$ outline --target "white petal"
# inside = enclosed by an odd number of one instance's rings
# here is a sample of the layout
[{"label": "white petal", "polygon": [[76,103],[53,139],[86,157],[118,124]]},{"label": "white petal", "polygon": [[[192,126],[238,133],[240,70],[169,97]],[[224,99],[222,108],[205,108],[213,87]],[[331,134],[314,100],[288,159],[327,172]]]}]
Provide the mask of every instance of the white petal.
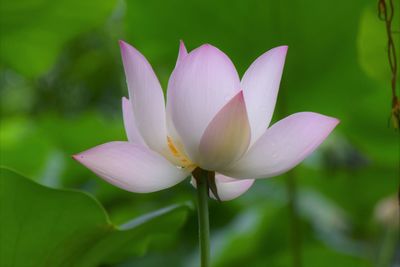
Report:
[{"label": "white petal", "polygon": [[[238,197],[247,192],[249,188],[253,185],[255,179],[234,179],[231,177],[225,176],[221,174],[216,173],[215,180],[216,178],[216,184],[219,197],[221,201],[227,201],[232,200]],[[196,189],[196,181],[192,176],[191,183]],[[210,189],[209,195],[214,199],[216,199]]]},{"label": "white petal", "polygon": [[143,138],[137,128],[136,123],[133,112],[133,109],[131,103],[127,98],[123,97],[122,99],[122,103],[123,117],[124,125],[127,137],[129,142],[140,144],[144,146],[147,146],[144,141]]},{"label": "white petal", "polygon": [[250,142],[250,128],[246,110],[246,106],[244,100],[242,90],[237,95],[232,98],[215,116],[206,129],[201,139],[199,150],[200,151],[199,166],[204,169],[211,170],[216,170],[240,158],[247,149]]},{"label": "white petal", "polygon": [[128,44],[122,41],[120,41],[121,52],[129,91],[129,97],[132,102],[137,127],[146,143],[151,149],[164,154],[167,149],[167,143],[165,106],[163,93],[159,82],[151,66],[142,54]]},{"label": "white petal", "polygon": [[240,81],[236,70],[229,58],[222,52],[216,48],[210,45],[204,45],[190,52],[181,63],[177,67],[171,77],[168,88],[168,104],[171,105],[171,115],[176,129],[184,144],[185,149],[192,161],[198,161],[198,149],[201,137],[204,131],[210,122],[221,108],[239,91]]},{"label": "white petal", "polygon": [[235,163],[228,169],[220,172],[236,178],[265,178],[275,176],[287,171],[298,164],[315,150],[326,138],[339,122],[337,119],[319,114],[310,112],[300,112],[292,115],[278,122],[268,129],[264,134],[248,151],[240,160]]},{"label": "white petal", "polygon": [[163,157],[157,153],[150,150],[142,146],[128,142],[110,142],[93,148],[72,157],[79,162],[110,183],[128,191],[140,193],[144,193],[157,191],[171,187],[185,179],[189,173],[183,169],[179,169],[173,165]]},{"label": "white petal", "polygon": [[242,79],[241,84],[244,93],[251,129],[251,144],[254,144],[267,128],[272,118],[278,93],[287,50],[287,46],[281,46],[272,49],[263,54],[254,61],[245,73]]}]

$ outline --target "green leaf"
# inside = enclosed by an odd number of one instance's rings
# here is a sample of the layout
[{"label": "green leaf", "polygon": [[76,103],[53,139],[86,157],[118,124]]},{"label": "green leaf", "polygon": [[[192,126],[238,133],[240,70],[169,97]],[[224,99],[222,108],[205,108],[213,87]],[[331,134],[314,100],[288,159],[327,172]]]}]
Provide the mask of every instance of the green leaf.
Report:
[{"label": "green leaf", "polygon": [[[303,249],[303,258],[302,258],[304,266],[314,266],[335,267],[339,266],[364,267],[372,267],[373,265],[365,259],[357,256],[347,254],[332,250],[328,247],[321,244],[307,244]],[[283,252],[274,262],[273,266],[282,267],[286,266],[290,266],[292,260],[290,254]]]},{"label": "green leaf", "polygon": [[[4,168],[0,168],[0,266],[80,266],[84,267],[97,266],[104,263],[117,262],[128,257],[143,254],[151,240],[172,235],[183,223],[189,209],[189,204],[174,205],[140,217],[118,227],[111,223],[103,207],[93,198],[89,195],[78,191],[58,190],[42,186],[14,172]],[[167,228],[169,233],[164,233]]]},{"label": "green leaf", "polygon": [[62,0],[58,1],[42,0],[23,0],[21,1],[3,1],[0,10],[0,23],[2,43],[0,50],[0,59],[8,66],[29,77],[34,77],[41,74],[49,69],[56,59],[65,43],[81,34],[102,24],[114,8],[116,1],[100,1],[90,0],[86,1],[72,0]]}]

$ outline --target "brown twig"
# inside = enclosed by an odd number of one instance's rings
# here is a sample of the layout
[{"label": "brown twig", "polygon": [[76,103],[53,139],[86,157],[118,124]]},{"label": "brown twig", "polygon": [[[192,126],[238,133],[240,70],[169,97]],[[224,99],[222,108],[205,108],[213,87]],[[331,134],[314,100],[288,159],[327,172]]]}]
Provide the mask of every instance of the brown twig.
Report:
[{"label": "brown twig", "polygon": [[394,39],[392,34],[398,32],[397,30],[392,30],[392,23],[394,16],[394,4],[393,0],[378,0],[378,15],[381,20],[385,22],[387,35],[388,37],[387,43],[387,47],[388,59],[391,71],[391,84],[392,100],[391,107],[392,105],[391,116],[392,124],[395,129],[399,130],[400,126],[400,102],[399,98],[396,93],[397,73],[398,67],[397,63],[396,50],[394,42]]},{"label": "brown twig", "polygon": [[[391,120],[394,128],[400,132],[400,103],[399,98],[396,93],[397,71],[397,62],[396,51],[393,37],[392,33],[398,33],[400,30],[392,30],[392,23],[394,16],[394,4],[393,0],[378,0],[378,14],[379,18],[385,22],[387,35],[388,36],[387,45],[388,59],[391,71],[391,87],[392,99]],[[399,161],[398,172],[399,181],[398,190],[399,219],[399,225],[400,223],[400,163]],[[388,6],[386,2],[389,2]],[[400,237],[400,231],[399,233],[399,239]]]}]

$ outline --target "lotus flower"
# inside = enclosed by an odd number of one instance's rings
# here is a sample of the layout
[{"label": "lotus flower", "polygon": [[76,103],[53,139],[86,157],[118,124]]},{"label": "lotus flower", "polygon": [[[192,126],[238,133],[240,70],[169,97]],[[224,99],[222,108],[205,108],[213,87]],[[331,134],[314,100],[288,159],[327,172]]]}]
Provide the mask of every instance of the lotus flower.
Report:
[{"label": "lotus flower", "polygon": [[275,105],[288,46],[282,46],[271,49],[255,60],[247,70],[241,80],[232,62],[222,51],[207,43],[188,53],[181,41],[177,62],[169,80],[166,106],[161,86],[151,66],[143,55],[127,43],[120,41],[121,52],[129,91],[129,99],[122,98],[123,118],[128,141],[116,141],[100,145],[74,156],[76,160],[110,183],[128,191],[141,193],[152,192],[168,188],[188,178],[196,167],[216,173],[215,180],[220,200],[228,200],[236,198],[248,190],[256,179],[271,177],[281,174],[293,168],[314,151],[324,140],[339,122],[337,119],[312,112],[301,112],[288,116],[269,127]]}]

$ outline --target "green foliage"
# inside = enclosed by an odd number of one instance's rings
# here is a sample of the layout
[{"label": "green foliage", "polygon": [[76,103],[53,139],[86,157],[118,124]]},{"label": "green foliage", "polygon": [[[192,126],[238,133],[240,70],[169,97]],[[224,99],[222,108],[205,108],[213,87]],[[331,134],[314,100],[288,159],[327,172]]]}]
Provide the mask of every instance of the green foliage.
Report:
[{"label": "green foliage", "polygon": [[[120,259],[144,253],[150,241],[159,240],[163,237],[173,234],[183,223],[189,208],[187,204],[171,206],[132,220],[120,226],[116,226],[111,223],[106,212],[94,198],[82,192],[52,189],[42,186],[7,169],[1,168],[0,181],[0,240],[0,266],[77,266],[88,267],[106,263],[111,263]],[[167,234],[163,229],[168,229]]]},{"label": "green foliage", "polygon": [[[389,84],[390,78],[390,68],[388,63],[387,46],[387,34],[384,25],[385,22],[377,19],[376,5],[371,5],[364,8],[360,22],[360,26],[357,43],[359,54],[359,59],[361,66],[370,77],[383,84]],[[400,39],[399,35],[395,33],[391,35],[393,36],[396,46],[396,50],[399,51],[400,47]],[[399,29],[400,25],[400,21],[398,19],[393,21],[392,29]]]},{"label": "green foliage", "polygon": [[22,1],[3,1],[0,10],[0,18],[1,38],[2,44],[0,50],[0,59],[5,64],[15,69],[19,72],[29,77],[35,77],[48,71],[59,55],[65,43],[85,32],[103,24],[105,19],[108,17],[115,6],[116,0],[100,1],[81,1],[77,0],[61,1],[31,0],[24,0]]},{"label": "green foliage", "polygon": [[[47,114],[44,116],[36,119],[35,123],[29,122],[27,118],[21,116],[7,118],[2,120],[2,127],[0,127],[0,142],[3,144],[0,153],[3,165],[22,171],[26,175],[48,185],[63,185],[63,178],[65,178],[67,184],[74,184],[79,177],[79,173],[73,171],[78,165],[72,160],[70,156],[80,151],[84,147],[88,148],[105,142],[111,140],[124,140],[122,120],[106,120],[91,112],[92,113],[82,114],[78,117],[73,117],[69,119],[64,119],[54,114]],[[93,129],[101,131],[103,135],[93,135]],[[78,176],[77,178],[71,178],[71,176]],[[63,177],[67,173],[69,177]]]}]

